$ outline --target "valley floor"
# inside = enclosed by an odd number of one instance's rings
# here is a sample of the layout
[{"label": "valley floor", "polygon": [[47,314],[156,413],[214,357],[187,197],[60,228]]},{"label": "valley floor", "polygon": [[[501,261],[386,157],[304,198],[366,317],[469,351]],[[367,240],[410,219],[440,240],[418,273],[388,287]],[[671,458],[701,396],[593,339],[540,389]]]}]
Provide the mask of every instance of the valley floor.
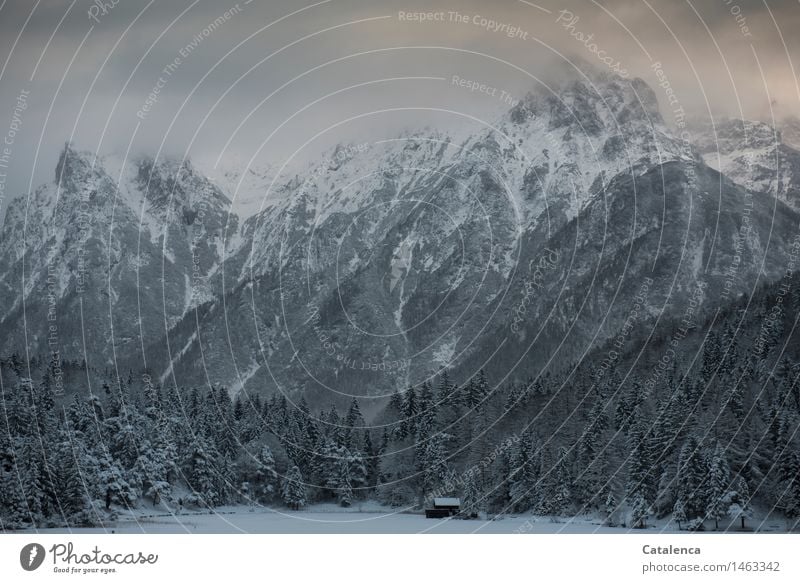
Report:
[{"label": "valley floor", "polygon": [[[424,533],[457,534],[477,533],[490,534],[514,534],[518,533],[539,534],[568,534],[679,533],[673,523],[657,523],[644,530],[605,527],[598,519],[533,517],[529,515],[507,516],[491,520],[427,519],[420,513],[403,512],[368,503],[345,509],[333,505],[321,504],[296,512],[283,509],[253,508],[239,506],[221,507],[212,512],[186,511],[179,514],[143,510],[120,516],[116,522],[106,528],[46,529],[38,531],[44,533],[150,533],[154,534],[191,533],[221,534],[230,533],[295,534],[411,534]],[[761,524],[759,530],[763,532],[786,532],[786,526],[782,520]]]}]

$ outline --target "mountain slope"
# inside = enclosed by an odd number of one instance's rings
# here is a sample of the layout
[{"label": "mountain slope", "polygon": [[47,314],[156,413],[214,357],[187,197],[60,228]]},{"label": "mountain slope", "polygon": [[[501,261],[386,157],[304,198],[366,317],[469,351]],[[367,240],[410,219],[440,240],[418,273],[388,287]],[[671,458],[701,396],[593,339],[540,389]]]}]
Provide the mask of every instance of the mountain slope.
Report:
[{"label": "mountain slope", "polygon": [[[36,355],[57,347],[65,358],[87,358],[100,367],[110,362],[116,350],[124,368],[139,369],[145,362],[164,384],[220,383],[235,392],[245,386],[265,391],[304,392],[310,401],[345,400],[349,394],[380,395],[430,377],[446,366],[465,379],[484,366],[497,377],[527,375],[554,358],[563,366],[624,328],[643,281],[653,279],[639,318],[681,315],[700,281],[707,286],[704,298],[738,295],[760,280],[778,278],[786,263],[797,219],[792,179],[765,182],[737,172],[743,134],[735,125],[719,133],[734,176],[748,191],[707,166],[709,139],[691,149],[663,124],[653,91],[643,82],[591,71],[564,81],[554,94],[537,89],[493,123],[461,142],[427,128],[375,143],[342,144],[295,176],[273,180],[271,170],[243,174],[223,171],[210,180],[189,162],[101,159],[65,148],[54,180],[8,213],[0,246],[0,299],[11,308],[2,316],[3,350],[10,352],[25,344]],[[261,211],[240,224],[229,203],[238,188],[250,205],[270,188]],[[765,164],[771,150],[767,128],[747,125],[748,144],[761,152]],[[54,346],[47,343],[50,308],[56,325]],[[796,152],[779,145],[789,161]],[[54,283],[48,296],[48,272]]]},{"label": "mountain slope", "polygon": [[[660,268],[666,275],[676,270],[688,228],[692,245],[707,238],[706,224],[715,225],[716,199],[703,195],[700,215],[692,214],[690,230],[681,206],[702,193],[718,191],[721,178],[664,128],[652,91],[638,80],[630,84],[602,74],[593,79],[568,81],[558,96],[532,93],[489,129],[457,145],[440,136],[412,134],[387,143],[335,150],[305,179],[284,185],[285,200],[244,223],[242,249],[225,266],[227,289],[224,298],[187,317],[169,336],[154,347],[153,352],[179,354],[164,369],[185,382],[228,382],[236,389],[247,383],[266,390],[305,391],[310,401],[340,399],[342,394],[381,394],[423,379],[448,365],[467,377],[481,366],[501,368],[524,346],[515,333],[532,336],[529,330],[508,330],[534,266],[553,249],[559,253],[558,273],[565,273],[576,240],[563,229],[589,224],[592,235],[579,250],[581,265],[569,299],[560,298],[555,288],[536,298],[535,318],[541,317],[558,298],[559,324],[549,334],[553,344],[577,315],[575,348],[591,340],[610,303],[617,280],[616,268],[641,245],[643,254],[650,252],[641,237],[651,233],[663,246]],[[726,180],[724,196],[732,214],[745,194]],[[621,292],[621,304],[629,301],[642,274],[637,272]],[[619,314],[602,325],[600,339],[614,332],[625,318]],[[581,298],[574,289],[595,293],[591,311],[579,312]],[[668,197],[673,218],[657,215],[665,205],[664,189],[679,191]],[[587,285],[599,261],[605,285]],[[667,310],[677,309],[688,290],[667,301]],[[483,362],[500,347],[498,366]],[[681,273],[697,269],[698,259],[693,256]],[[690,180],[675,167],[701,175]],[[521,375],[539,360],[533,359],[518,371]],[[627,218],[637,218],[635,235]],[[730,237],[728,223],[719,237]],[[602,223],[615,216],[609,231]],[[659,239],[662,223],[668,234]]]},{"label": "mountain slope", "polygon": [[58,350],[63,358],[85,358],[99,365],[111,362],[115,350],[136,351],[144,339],[163,334],[192,306],[214,295],[206,281],[223,260],[225,232],[237,229],[237,218],[228,216],[229,199],[187,163],[142,159],[126,164],[114,159],[100,159],[66,146],[61,154],[52,183],[44,185],[9,208],[0,239],[0,302],[6,307],[0,321],[3,331],[0,350],[11,352],[24,345],[34,355]]},{"label": "mountain slope", "polygon": [[800,211],[800,151],[785,141],[782,132],[765,123],[745,120],[725,119],[717,124],[713,132],[709,124],[702,135],[697,141],[698,148],[707,164],[721,172],[738,184],[752,191],[772,195],[795,209]]}]

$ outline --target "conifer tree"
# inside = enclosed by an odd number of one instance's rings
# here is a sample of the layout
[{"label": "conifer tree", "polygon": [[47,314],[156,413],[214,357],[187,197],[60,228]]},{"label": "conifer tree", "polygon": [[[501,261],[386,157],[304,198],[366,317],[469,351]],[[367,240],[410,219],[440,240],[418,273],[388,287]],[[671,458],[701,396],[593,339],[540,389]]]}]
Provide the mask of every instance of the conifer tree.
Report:
[{"label": "conifer tree", "polygon": [[449,435],[441,433],[436,433],[429,438],[425,444],[422,456],[421,463],[424,478],[423,481],[423,493],[428,494],[434,491],[441,486],[444,482],[448,472],[447,455],[447,442],[451,439]]},{"label": "conifer tree", "polygon": [[418,405],[419,416],[417,426],[417,433],[418,439],[423,439],[435,431],[436,427],[436,405],[432,389],[429,383],[425,382],[422,386],[419,394]]},{"label": "conifer tree", "polygon": [[746,527],[745,521],[752,517],[752,509],[750,503],[750,492],[745,479],[743,477],[739,477],[733,490],[728,493],[728,514],[733,521],[739,519],[741,522],[741,528],[743,531]]},{"label": "conifer tree", "polygon": [[619,509],[619,505],[613,490],[610,486],[608,489],[608,494],[604,502],[604,506],[606,517],[606,522],[608,526],[616,526],[616,515]]},{"label": "conifer tree", "polygon": [[282,496],[284,501],[289,508],[293,510],[298,510],[306,505],[306,489],[299,469],[296,465],[292,467],[287,475],[282,488]]},{"label": "conifer tree", "polygon": [[682,500],[680,499],[674,503],[672,518],[677,523],[679,531],[681,528],[681,524],[686,522],[687,518],[685,506]]},{"label": "conifer tree", "polygon": [[372,490],[377,486],[379,479],[379,451],[374,447],[371,436],[369,431],[365,431],[364,440],[363,458],[365,467],[365,485],[368,491]]},{"label": "conifer tree", "polygon": [[87,525],[92,522],[89,518],[89,494],[80,471],[79,464],[76,458],[76,452],[70,447],[69,443],[63,443],[59,449],[59,461],[55,468],[56,494],[60,511],[66,526],[73,524]]},{"label": "conifer tree", "polygon": [[718,441],[709,463],[708,479],[704,485],[705,489],[704,497],[707,505],[707,516],[715,521],[715,530],[719,530],[719,519],[728,516],[730,494],[729,490],[730,484],[730,469],[722,446]]},{"label": "conifer tree", "polygon": [[538,476],[539,464],[533,444],[531,432],[527,431],[521,434],[519,442],[515,446],[510,458],[511,466],[511,473],[509,477],[509,494],[512,506],[516,511],[521,512],[529,509],[533,504],[532,495]]},{"label": "conifer tree", "polygon": [[185,473],[189,485],[192,489],[195,500],[198,504],[209,507],[217,506],[223,499],[223,495],[218,486],[216,474],[219,470],[216,453],[209,444],[197,440],[192,448]]},{"label": "conifer tree", "polygon": [[565,515],[571,505],[572,497],[570,486],[572,482],[567,462],[568,453],[566,448],[562,447],[559,452],[557,460],[553,470],[553,487],[551,513],[557,515]]},{"label": "conifer tree", "polygon": [[639,411],[637,420],[632,426],[628,439],[630,450],[630,466],[626,496],[630,505],[638,509],[641,518],[649,511],[656,497],[656,485],[653,473],[653,462],[649,445],[647,425]]},{"label": "conifer tree", "polygon": [[401,421],[399,427],[398,437],[402,440],[416,435],[417,425],[418,420],[417,415],[419,411],[417,401],[415,387],[409,387],[406,392],[403,404]]},{"label": "conifer tree", "polygon": [[703,486],[707,473],[706,463],[702,456],[699,443],[696,437],[690,435],[682,447],[678,465],[677,480],[677,498],[683,506],[688,520],[706,516],[707,502]]},{"label": "conifer tree", "polygon": [[277,493],[277,487],[278,475],[275,466],[275,461],[271,449],[267,446],[263,446],[259,451],[256,457],[255,492],[256,497],[263,501],[268,501]]},{"label": "conifer tree", "polygon": [[364,428],[364,419],[360,410],[357,399],[354,397],[351,402],[345,421],[345,441],[344,445],[349,449],[357,449],[361,447],[361,443],[357,436],[356,429]]},{"label": "conifer tree", "polygon": [[779,483],[778,488],[779,504],[782,506],[784,514],[789,518],[797,518],[800,514],[800,455],[797,450],[791,449],[790,442],[782,440],[786,445],[780,454],[778,471],[779,475]]},{"label": "conifer tree", "polygon": [[469,518],[476,517],[480,512],[482,507],[481,500],[482,496],[477,484],[473,473],[468,473],[464,478],[462,487],[461,508],[463,514]]}]

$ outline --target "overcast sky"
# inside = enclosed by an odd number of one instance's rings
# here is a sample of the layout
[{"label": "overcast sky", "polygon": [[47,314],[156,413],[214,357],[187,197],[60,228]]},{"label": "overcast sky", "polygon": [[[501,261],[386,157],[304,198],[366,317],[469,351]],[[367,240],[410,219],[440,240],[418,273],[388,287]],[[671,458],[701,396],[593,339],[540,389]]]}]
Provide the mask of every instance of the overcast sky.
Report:
[{"label": "overcast sky", "polygon": [[[721,115],[766,119],[800,114],[800,90],[795,72],[800,70],[800,5],[797,1],[715,0],[612,0],[607,2],[546,0],[439,1],[335,0],[172,0],[165,2],[106,0],[106,10],[89,0],[0,0],[0,139],[11,137],[3,210],[10,197],[52,178],[57,155],[66,140],[90,152],[189,155],[202,166],[248,162],[253,157],[257,165],[280,166],[297,151],[296,159],[312,159],[332,143],[389,137],[407,127],[469,128],[468,116],[489,120],[506,106],[497,96],[503,90],[514,98],[580,59],[606,67],[592,50],[654,86],[658,81],[651,65],[659,61],[681,104],[695,116]],[[498,88],[494,96],[453,86],[453,75]],[[408,22],[399,13],[443,11],[444,21]],[[451,20],[452,10],[466,17],[464,22]],[[22,93],[27,108],[20,117],[19,97]],[[159,85],[159,95],[148,104],[148,95]],[[507,28],[492,31],[487,19]],[[579,37],[593,34],[590,48]]]}]

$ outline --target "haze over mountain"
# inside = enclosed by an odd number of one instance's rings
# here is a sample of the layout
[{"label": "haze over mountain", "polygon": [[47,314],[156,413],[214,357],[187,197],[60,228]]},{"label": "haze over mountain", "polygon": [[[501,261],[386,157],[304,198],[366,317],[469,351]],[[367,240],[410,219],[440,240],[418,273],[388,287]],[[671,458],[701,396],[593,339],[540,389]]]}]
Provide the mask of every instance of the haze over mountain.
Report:
[{"label": "haze over mountain", "polygon": [[715,308],[718,298],[732,299],[784,274],[798,220],[796,170],[800,154],[763,123],[726,121],[688,145],[664,124],[654,92],[641,79],[628,80],[588,68],[563,80],[556,93],[535,89],[488,127],[460,140],[434,130],[413,131],[375,143],[341,144],[301,174],[280,177],[274,169],[229,168],[204,173],[189,161],[103,158],[65,145],[51,181],[9,208],[0,242],[0,301],[9,307],[0,319],[0,351],[45,355],[56,348],[64,359],[85,359],[93,365],[149,370],[165,385],[224,384],[234,393],[241,389],[304,395],[313,403],[342,400],[347,395],[385,395],[449,368],[455,378],[470,379],[481,367],[508,379],[523,378],[552,362],[566,364],[619,333],[627,320],[644,278],[652,280],[640,317],[655,322],[682,314],[698,286],[706,286],[702,310]]}]

